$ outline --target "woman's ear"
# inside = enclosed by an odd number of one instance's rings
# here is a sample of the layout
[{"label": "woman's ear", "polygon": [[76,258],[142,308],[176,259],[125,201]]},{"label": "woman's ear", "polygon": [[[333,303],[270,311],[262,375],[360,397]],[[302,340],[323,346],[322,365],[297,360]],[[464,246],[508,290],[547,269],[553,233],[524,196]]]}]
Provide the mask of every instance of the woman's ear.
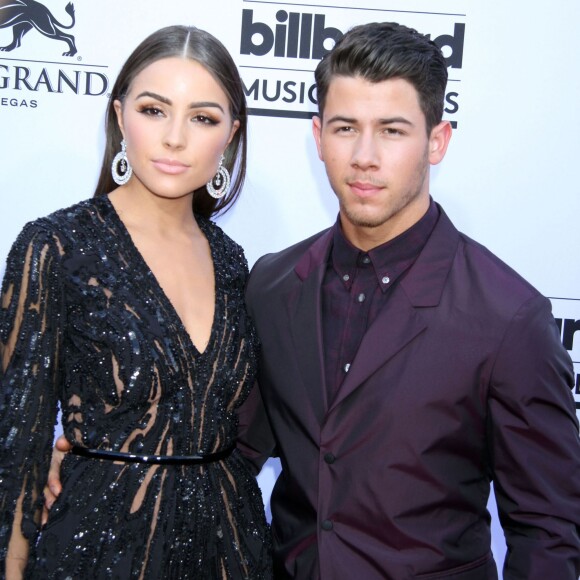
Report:
[{"label": "woman's ear", "polygon": [[227,142],[227,145],[229,145],[240,126],[240,121],[238,120],[234,120],[236,121],[233,121],[231,130],[229,138]]},{"label": "woman's ear", "polygon": [[124,132],[123,119],[122,104],[120,100],[116,99],[115,99],[113,103],[117,119],[118,125],[122,134],[124,139]]}]

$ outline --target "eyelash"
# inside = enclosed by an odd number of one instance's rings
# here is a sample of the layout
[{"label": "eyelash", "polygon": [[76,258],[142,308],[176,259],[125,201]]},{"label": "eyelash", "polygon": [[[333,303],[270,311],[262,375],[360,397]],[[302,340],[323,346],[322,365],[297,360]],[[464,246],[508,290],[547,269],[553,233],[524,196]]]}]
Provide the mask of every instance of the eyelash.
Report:
[{"label": "eyelash", "polygon": [[206,115],[202,114],[198,114],[193,117],[198,122],[209,125],[213,126],[218,124],[218,121]]},{"label": "eyelash", "polygon": [[[142,107],[138,109],[139,113],[146,115],[144,116],[158,117],[164,114],[160,108],[156,106],[151,106],[147,105]],[[192,116],[192,120],[201,124],[213,126],[218,124],[218,121],[207,115],[200,113]]]},{"label": "eyelash", "polygon": [[[390,127],[386,127],[383,131],[385,134],[393,136],[400,136],[405,133],[401,130]],[[353,132],[354,128],[350,126],[337,127],[336,132],[339,133],[348,133]]]},{"label": "eyelash", "polygon": [[162,114],[162,112],[158,107],[152,106],[142,106],[137,110],[141,113],[147,116],[158,116]]}]

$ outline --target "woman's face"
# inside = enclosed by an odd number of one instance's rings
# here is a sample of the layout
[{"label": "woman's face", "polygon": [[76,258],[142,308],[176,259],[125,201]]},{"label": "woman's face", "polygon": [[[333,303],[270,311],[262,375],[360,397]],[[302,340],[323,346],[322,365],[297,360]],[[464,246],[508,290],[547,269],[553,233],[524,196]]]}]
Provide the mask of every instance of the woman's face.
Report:
[{"label": "woman's face", "polygon": [[159,197],[178,198],[189,194],[209,181],[216,173],[220,158],[239,126],[239,121],[232,121],[228,99],[224,91],[208,71],[198,62],[185,58],[171,57],[156,61],[145,68],[136,76],[123,103],[117,100],[114,104],[119,124],[127,145],[127,156],[133,169],[133,175],[126,187],[144,189]]}]

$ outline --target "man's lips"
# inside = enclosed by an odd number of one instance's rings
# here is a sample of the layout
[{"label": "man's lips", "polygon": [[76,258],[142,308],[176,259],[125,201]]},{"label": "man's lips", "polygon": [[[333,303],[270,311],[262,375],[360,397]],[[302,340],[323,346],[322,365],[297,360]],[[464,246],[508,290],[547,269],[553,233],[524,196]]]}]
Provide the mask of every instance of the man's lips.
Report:
[{"label": "man's lips", "polygon": [[164,173],[175,175],[185,172],[190,166],[176,160],[161,158],[163,159],[154,159],[152,162],[155,167],[159,170]]},{"label": "man's lips", "polygon": [[355,181],[348,184],[352,192],[359,197],[370,197],[381,191],[382,187],[377,185],[366,182]]}]

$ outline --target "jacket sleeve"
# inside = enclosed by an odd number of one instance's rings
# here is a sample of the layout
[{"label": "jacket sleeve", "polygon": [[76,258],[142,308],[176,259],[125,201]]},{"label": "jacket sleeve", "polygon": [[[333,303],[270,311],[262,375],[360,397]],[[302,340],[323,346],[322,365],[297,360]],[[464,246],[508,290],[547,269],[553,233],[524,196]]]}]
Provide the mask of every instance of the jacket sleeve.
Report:
[{"label": "jacket sleeve", "polygon": [[258,474],[268,458],[275,455],[275,440],[263,404],[258,384],[255,384],[250,394],[239,410],[239,422],[237,447],[245,458],[251,465],[256,475]]},{"label": "jacket sleeve", "polygon": [[28,224],[15,242],[9,254],[0,297],[0,442],[0,565],[0,577],[4,576],[7,554],[13,563],[16,559],[23,564],[33,556],[32,552],[39,529],[44,487],[49,466],[57,412],[58,367],[63,319],[62,281],[58,275],[59,247],[57,240],[42,228],[34,224]]},{"label": "jacket sleeve", "polygon": [[580,444],[577,418],[571,389],[573,385],[573,366],[568,354],[562,345],[548,299],[537,296],[524,304],[515,315],[504,336],[493,370],[489,402],[489,445],[499,517],[506,537],[507,551],[503,576],[504,580],[525,578],[529,580],[552,578],[576,580],[580,573]]},{"label": "jacket sleeve", "polygon": [[[270,456],[275,456],[275,441],[264,406],[259,385],[255,383],[248,397],[238,411],[239,417],[238,440],[237,446],[244,457],[251,465],[256,476]],[[250,289],[250,280],[256,271],[256,264],[249,275],[246,286],[246,306],[250,319],[255,319],[253,310],[254,302]],[[263,259],[259,258],[258,263]]]}]

